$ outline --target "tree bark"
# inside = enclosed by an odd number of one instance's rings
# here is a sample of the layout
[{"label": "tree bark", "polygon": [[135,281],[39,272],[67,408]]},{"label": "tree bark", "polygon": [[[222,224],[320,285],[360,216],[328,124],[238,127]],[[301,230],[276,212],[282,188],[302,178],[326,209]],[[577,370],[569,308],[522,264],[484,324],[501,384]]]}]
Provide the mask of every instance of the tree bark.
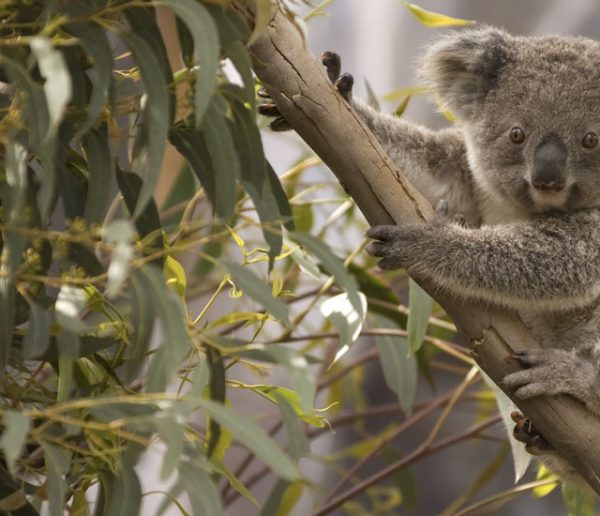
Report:
[{"label": "tree bark", "polygon": [[[425,222],[433,215],[432,207],[409,183],[385,153],[375,138],[347,103],[332,86],[321,64],[308,50],[298,29],[277,9],[268,27],[251,47],[255,72],[289,123],[329,167],[355,202],[371,225]],[[600,496],[600,421],[587,411],[582,404],[567,396],[541,397],[529,400],[518,400],[511,391],[503,389],[525,415],[531,418],[545,438],[568,459]],[[502,388],[500,381],[508,373],[518,369],[516,363],[508,359],[513,352],[539,348],[517,315],[477,304],[463,304],[447,295],[436,295],[436,300],[443,306],[472,344],[475,358],[483,370]]]}]

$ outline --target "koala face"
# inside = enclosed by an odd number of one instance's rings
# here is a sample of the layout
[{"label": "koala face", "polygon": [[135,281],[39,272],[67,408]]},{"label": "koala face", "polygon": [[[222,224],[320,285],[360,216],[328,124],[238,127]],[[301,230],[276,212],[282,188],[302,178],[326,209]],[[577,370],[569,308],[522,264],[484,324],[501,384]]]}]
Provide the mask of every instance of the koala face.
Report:
[{"label": "koala face", "polygon": [[458,117],[464,129],[468,155],[475,181],[484,192],[517,206],[520,211],[531,214],[552,210],[568,211],[600,205],[600,43],[588,39],[550,36],[538,38],[515,37],[496,29],[487,28],[462,32],[443,38],[429,51],[425,61],[424,75],[433,90]]}]

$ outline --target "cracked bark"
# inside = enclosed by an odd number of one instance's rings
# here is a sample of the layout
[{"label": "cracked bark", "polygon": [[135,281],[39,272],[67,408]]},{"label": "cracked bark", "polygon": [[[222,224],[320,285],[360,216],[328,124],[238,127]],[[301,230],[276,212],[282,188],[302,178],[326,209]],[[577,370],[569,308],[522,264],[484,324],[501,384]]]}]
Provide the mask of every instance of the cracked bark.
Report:
[{"label": "cracked bark", "polygon": [[[293,128],[326,163],[358,206],[370,224],[401,224],[405,222],[426,222],[433,212],[432,207],[408,182],[387,156],[371,133],[331,85],[322,66],[308,50],[298,30],[280,12],[276,12],[268,28],[252,46],[255,72]],[[515,398],[513,393],[505,390],[521,411],[532,419],[545,438],[566,457],[600,496],[600,421],[575,400],[567,396],[521,400]],[[515,351],[540,348],[515,314],[480,305],[460,303],[449,296],[436,294],[436,299],[447,311],[460,329],[471,341],[475,358],[483,370],[497,383],[508,373],[519,368],[508,357]]]}]

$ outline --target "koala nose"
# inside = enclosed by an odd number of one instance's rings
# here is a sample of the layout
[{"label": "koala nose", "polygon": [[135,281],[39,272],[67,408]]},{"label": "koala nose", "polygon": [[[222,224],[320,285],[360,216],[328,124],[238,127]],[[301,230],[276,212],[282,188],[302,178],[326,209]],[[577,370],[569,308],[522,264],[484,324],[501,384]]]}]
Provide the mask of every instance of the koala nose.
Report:
[{"label": "koala nose", "polygon": [[567,150],[565,146],[557,136],[551,135],[545,139],[539,144],[534,153],[532,181],[533,188],[543,192],[558,192],[564,189],[566,182],[566,173]]}]

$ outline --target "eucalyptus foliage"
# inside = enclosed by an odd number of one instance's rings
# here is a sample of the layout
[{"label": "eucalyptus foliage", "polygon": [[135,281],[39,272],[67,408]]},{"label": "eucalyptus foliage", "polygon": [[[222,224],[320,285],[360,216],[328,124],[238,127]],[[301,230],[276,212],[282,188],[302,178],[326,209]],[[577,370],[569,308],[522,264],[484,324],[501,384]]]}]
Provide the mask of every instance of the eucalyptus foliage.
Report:
[{"label": "eucalyptus foliage", "polygon": [[[0,140],[2,152],[0,180],[0,453],[0,511],[16,514],[138,514],[151,498],[158,514],[170,509],[214,516],[242,497],[257,514],[287,514],[303,498],[315,507],[325,494],[315,478],[301,474],[298,462],[307,457],[353,481],[345,460],[379,457],[398,463],[394,485],[365,484],[366,501],[343,500],[348,511],[380,513],[415,504],[415,482],[400,452],[389,445],[397,423],[366,432],[365,421],[380,416],[411,414],[416,393],[417,369],[433,384],[434,360],[442,352],[456,362],[445,367],[467,376],[444,401],[449,411],[473,379],[472,363],[462,348],[446,342],[456,331],[448,321],[431,317],[432,301],[413,285],[407,307],[370,269],[373,264],[361,254],[359,242],[339,241],[340,230],[360,235],[365,228],[339,186],[307,177],[320,161],[310,157],[279,177],[265,157],[255,111],[255,84],[248,45],[261,35],[273,7],[269,0],[11,0],[0,2]],[[330,454],[315,451],[311,441],[329,432],[328,424],[352,425],[363,440]],[[368,362],[379,357],[389,404],[370,408],[363,392]],[[375,334],[373,352],[345,354],[361,334]],[[432,446],[446,417],[443,413],[427,441]],[[269,495],[252,490],[264,476]],[[247,474],[256,459],[265,469]],[[149,463],[155,470],[153,485],[147,477]],[[326,241],[346,246],[334,253]],[[405,429],[419,420],[407,415]],[[482,398],[491,391],[479,383]],[[480,415],[494,410],[485,405]]]}]

